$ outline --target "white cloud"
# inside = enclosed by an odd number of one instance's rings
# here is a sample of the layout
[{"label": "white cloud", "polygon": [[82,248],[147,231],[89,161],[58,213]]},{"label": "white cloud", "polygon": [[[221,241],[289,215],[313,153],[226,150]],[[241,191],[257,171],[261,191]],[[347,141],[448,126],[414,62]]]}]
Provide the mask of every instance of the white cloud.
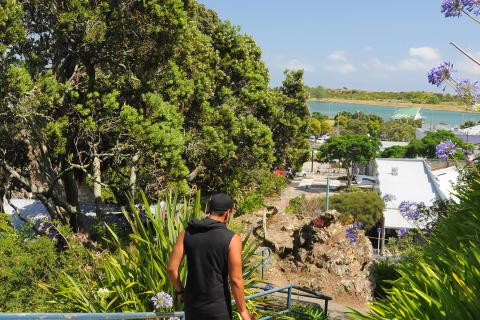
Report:
[{"label": "white cloud", "polygon": [[291,59],[283,65],[283,68],[286,69],[293,70],[297,70],[301,69],[305,71],[305,72],[312,71],[315,69],[313,66],[307,63],[305,63],[297,59]]},{"label": "white cloud", "polygon": [[398,64],[398,70],[403,71],[417,71],[428,70],[429,66],[423,62],[418,59],[414,58],[409,58],[402,61]]},{"label": "white cloud", "polygon": [[363,69],[370,71],[393,72],[418,71],[425,71],[429,69],[431,65],[420,60],[415,58],[408,58],[395,63],[386,63],[377,58],[373,58],[364,63],[361,65]]},{"label": "white cloud", "polygon": [[385,63],[380,60],[381,59],[376,58],[372,58],[367,61],[367,62],[362,64],[361,67],[367,70],[374,70],[392,72],[396,71],[398,68],[394,65]]},{"label": "white cloud", "polygon": [[420,58],[420,59],[428,61],[437,61],[441,60],[439,50],[431,47],[413,47],[409,49],[409,55],[412,57]]},{"label": "white cloud", "polygon": [[335,61],[346,62],[347,60],[346,56],[346,52],[342,50],[338,50],[340,51],[335,51],[333,52],[329,55],[328,56],[329,59]]},{"label": "white cloud", "polygon": [[324,67],[324,69],[328,71],[336,72],[346,75],[344,74],[349,74],[354,72],[357,71],[357,67],[350,63],[338,63],[340,64],[329,65]]}]

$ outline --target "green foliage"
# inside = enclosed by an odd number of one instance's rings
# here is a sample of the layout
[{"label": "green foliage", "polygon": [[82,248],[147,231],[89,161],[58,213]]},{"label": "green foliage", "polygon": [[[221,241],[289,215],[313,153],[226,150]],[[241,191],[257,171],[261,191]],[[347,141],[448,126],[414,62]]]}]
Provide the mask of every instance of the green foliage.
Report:
[{"label": "green foliage", "polygon": [[329,139],[319,148],[318,157],[322,162],[329,162],[336,159],[339,160],[343,168],[347,169],[347,175],[348,179],[347,186],[350,187],[353,174],[353,165],[356,163],[366,163],[375,157],[380,148],[380,141],[371,137],[362,135],[355,135],[345,134],[347,135],[334,136]]},{"label": "green foliage", "polygon": [[478,226],[480,222],[480,182],[477,170],[473,176],[459,192],[460,203],[451,206],[452,213],[439,222],[434,231],[420,251],[419,258],[413,261],[407,260],[398,265],[397,270],[401,277],[393,282],[393,288],[387,292],[386,297],[371,304],[369,314],[353,312],[353,316],[358,319],[476,319],[480,313],[480,251],[478,231]]},{"label": "green foliage", "polygon": [[[329,209],[336,209],[340,214],[340,219],[343,223],[348,224],[354,221],[361,221],[365,223],[365,229],[372,228],[381,219],[385,204],[376,192],[364,191],[357,191],[355,192],[342,193],[330,197]],[[315,197],[307,199],[303,195],[290,200],[287,208],[287,212],[306,216],[316,217],[318,210],[324,211],[326,207],[325,202],[325,197]]]},{"label": "green foliage", "polygon": [[342,134],[359,135],[369,135],[372,137],[379,138],[382,130],[384,119],[377,115],[373,114],[367,114],[363,112],[359,111],[355,113],[351,113],[346,111],[343,111],[338,113],[335,117],[335,125],[340,127]]},{"label": "green foliage", "polygon": [[255,211],[263,207],[264,205],[264,197],[261,195],[255,192],[250,192],[241,196],[238,200],[238,204],[236,207],[236,215],[242,215],[246,213],[250,213]]},{"label": "green foliage", "polygon": [[[425,104],[438,104],[442,103],[449,104],[453,103],[462,104],[462,100],[455,95],[453,95],[446,93],[437,93],[413,91],[409,92],[386,92],[382,91],[378,92],[343,88],[344,89],[330,89],[319,86],[315,88],[308,88],[309,90],[310,98],[330,98],[356,100],[364,100],[384,102],[399,102]],[[319,90],[315,89],[317,88],[322,88]]]},{"label": "green foliage", "polygon": [[[395,146],[387,148],[381,153],[380,157],[387,158],[409,158],[424,157],[428,159],[432,159],[436,158],[436,146],[441,142],[445,140],[450,140],[456,143],[458,148],[461,148],[467,150],[471,150],[472,146],[463,142],[463,140],[455,136],[453,132],[445,130],[438,130],[434,132],[427,132],[424,138],[411,140],[407,146]],[[461,160],[465,158],[461,151],[457,150],[455,157],[456,159]]]},{"label": "green foliage", "polygon": [[[289,201],[289,202],[286,208],[286,213],[295,214],[302,214],[314,212],[314,210],[320,208],[325,208],[320,206],[320,203],[316,203],[319,201],[316,201],[312,204],[313,201],[309,199],[308,203],[304,194],[301,195],[293,198]],[[308,206],[309,205],[313,205],[313,208]],[[316,200],[320,200],[320,198],[316,198]]]},{"label": "green foliage", "polygon": [[321,122],[329,119],[327,115],[323,114],[320,112],[313,112],[312,115],[312,117],[316,119]]},{"label": "green foliage", "polygon": [[46,285],[54,285],[61,273],[74,277],[78,277],[84,269],[91,268],[93,262],[89,252],[71,238],[68,237],[71,248],[63,252],[58,252],[54,241],[46,237],[37,237],[26,231],[22,232],[16,231],[8,225],[8,216],[0,213],[0,311],[5,312],[51,312],[68,310],[62,305],[52,305],[48,303],[51,298],[47,291],[42,288]]},{"label": "green foliage", "polygon": [[383,140],[392,141],[409,141],[415,138],[415,134],[416,128],[421,126],[421,120],[405,119],[394,119],[387,121],[383,124],[381,136]]},{"label": "green foliage", "polygon": [[381,260],[375,260],[373,264],[373,275],[375,283],[374,298],[379,299],[386,297],[386,292],[392,288],[392,281],[398,279],[400,275],[396,270],[397,264],[402,262],[395,262],[391,260],[387,259]]},{"label": "green foliage", "polygon": [[324,87],[320,86],[315,86],[317,87],[307,87],[309,98],[318,99],[320,99],[328,97],[328,93],[326,89]]},{"label": "green foliage", "polygon": [[315,304],[293,304],[291,311],[288,315],[278,317],[278,319],[283,319],[314,320],[327,320],[330,318],[324,312],[320,306]]},{"label": "green foliage", "polygon": [[405,158],[406,156],[407,146],[391,146],[393,147],[389,147],[382,151],[380,155],[380,158]]},{"label": "green foliage", "polygon": [[461,125],[460,126],[461,129],[472,127],[477,125],[480,124],[480,121],[466,120],[468,121],[466,121]]},{"label": "green foliage", "polygon": [[[110,252],[105,253],[101,259],[96,275],[93,277],[85,274],[77,279],[63,273],[56,286],[50,288],[57,298],[56,303],[63,303],[70,306],[74,311],[91,312],[103,312],[150,311],[154,309],[150,299],[156,293],[162,291],[168,292],[173,296],[174,290],[167,278],[167,265],[170,254],[179,234],[185,227],[188,221],[194,218],[200,218],[203,212],[199,192],[194,200],[181,199],[170,193],[165,198],[166,205],[164,211],[158,207],[153,214],[147,201],[143,196],[144,215],[131,201],[130,211],[123,210],[124,215],[127,220],[132,231],[129,235],[129,241],[124,241],[110,226],[106,225],[110,235],[107,241],[110,248]],[[252,285],[255,275],[257,264],[254,254],[257,246],[246,239],[243,244],[243,250],[242,255],[246,287]],[[186,281],[186,262],[180,265],[180,277],[182,281]],[[108,295],[103,295],[101,289],[108,289]]]},{"label": "green foliage", "polygon": [[[436,146],[441,142],[445,140],[450,140],[456,143],[458,147],[467,147],[463,140],[455,136],[453,132],[446,130],[438,130],[434,132],[427,132],[425,136],[421,139],[415,139],[410,142],[405,153],[406,157],[411,158],[415,157],[420,156],[430,159],[435,158]],[[461,153],[457,155],[459,159],[463,159],[463,155]]]},{"label": "green foliage", "polygon": [[[307,141],[309,114],[306,104],[306,92],[301,71],[287,71],[282,86],[274,89],[268,88],[268,72],[262,60],[260,49],[251,38],[227,21],[220,20],[216,13],[193,1],[172,0],[139,2],[132,6],[130,1],[75,1],[61,6],[47,0],[20,2],[10,0],[0,3],[0,141],[0,150],[8,155],[0,164],[3,170],[14,173],[11,188],[36,191],[44,204],[53,203],[54,212],[65,221],[77,215],[78,199],[75,181],[89,180],[94,185],[95,199],[127,204],[125,193],[141,189],[152,199],[166,189],[187,193],[192,189],[223,191],[232,183],[250,188],[256,180],[242,171],[268,170],[272,165],[297,167],[308,157],[309,146]],[[39,168],[33,173],[39,179],[30,179],[32,167]],[[43,34],[38,37],[26,37],[27,34]]]},{"label": "green foliage", "polygon": [[[128,222],[132,232],[129,236],[130,241],[124,242],[119,235],[110,226],[106,225],[110,235],[108,242],[112,253],[106,253],[99,266],[100,273],[93,279],[86,276],[79,280],[64,274],[53,290],[60,301],[75,306],[76,310],[85,312],[128,311],[148,311],[153,309],[150,299],[154,294],[163,290],[173,295],[174,291],[168,280],[166,268],[171,251],[180,231],[183,230],[189,220],[200,217],[202,208],[199,193],[193,203],[184,198],[182,202],[175,196],[168,194],[166,198],[166,206],[164,211],[158,207],[154,215],[145,197],[143,199],[143,208],[145,208],[146,220],[142,219],[140,210],[131,202],[130,211],[123,210],[124,215]],[[185,279],[186,271],[186,264],[182,263],[180,270],[181,279]],[[108,298],[100,294],[100,288],[105,288],[109,290]]]}]

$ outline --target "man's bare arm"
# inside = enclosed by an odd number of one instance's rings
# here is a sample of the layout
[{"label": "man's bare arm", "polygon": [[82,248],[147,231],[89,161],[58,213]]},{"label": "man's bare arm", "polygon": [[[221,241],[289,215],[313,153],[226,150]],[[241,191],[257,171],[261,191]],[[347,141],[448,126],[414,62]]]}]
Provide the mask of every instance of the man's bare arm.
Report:
[{"label": "man's bare arm", "polygon": [[230,243],[229,249],[228,264],[229,273],[230,281],[232,292],[238,308],[238,310],[243,320],[249,320],[253,319],[248,313],[246,306],[244,294],[244,283],[242,271],[242,245],[240,237],[238,235],[234,235]]},{"label": "man's bare arm", "polygon": [[185,231],[182,231],[179,235],[173,249],[167,266],[167,270],[168,276],[170,280],[173,285],[176,292],[182,292],[183,290],[182,285],[179,278],[179,274],[178,270],[183,258],[184,254],[184,241]]}]

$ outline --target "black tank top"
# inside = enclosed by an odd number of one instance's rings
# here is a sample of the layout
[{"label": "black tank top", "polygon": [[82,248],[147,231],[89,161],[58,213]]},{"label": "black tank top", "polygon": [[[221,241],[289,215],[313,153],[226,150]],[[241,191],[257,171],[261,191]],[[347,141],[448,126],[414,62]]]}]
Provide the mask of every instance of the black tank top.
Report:
[{"label": "black tank top", "polygon": [[227,229],[225,224],[214,220],[207,217],[201,220],[194,220],[189,222],[185,233],[184,246],[187,262],[187,279],[184,296],[186,320],[225,320],[232,319],[231,300],[230,291],[228,281],[228,260],[229,246],[234,233]]}]

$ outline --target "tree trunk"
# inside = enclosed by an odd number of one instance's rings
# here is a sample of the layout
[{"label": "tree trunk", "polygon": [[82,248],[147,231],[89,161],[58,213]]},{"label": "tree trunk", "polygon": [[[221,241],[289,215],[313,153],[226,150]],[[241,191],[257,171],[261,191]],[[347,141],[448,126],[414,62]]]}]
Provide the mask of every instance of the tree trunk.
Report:
[{"label": "tree trunk", "polygon": [[132,159],[132,165],[130,171],[129,185],[132,198],[136,197],[135,196],[136,187],[137,177],[137,166],[139,159],[139,155],[138,153],[134,155]]},{"label": "tree trunk", "polygon": [[63,175],[62,180],[64,186],[64,190],[66,198],[66,202],[77,210],[73,211],[68,209],[67,211],[70,217],[69,222],[74,232],[78,232],[81,228],[79,218],[80,210],[80,206],[78,198],[78,188],[77,183],[74,177],[74,174],[71,170]]},{"label": "tree trunk", "polygon": [[101,178],[101,161],[98,155],[95,154],[93,160],[93,191],[95,199],[95,203],[96,213],[97,219],[102,218],[103,218],[102,201]]},{"label": "tree trunk", "polygon": [[353,168],[350,166],[349,166],[346,168],[347,172],[347,189],[350,189],[351,187],[352,178],[353,174],[352,175],[353,171]]}]

